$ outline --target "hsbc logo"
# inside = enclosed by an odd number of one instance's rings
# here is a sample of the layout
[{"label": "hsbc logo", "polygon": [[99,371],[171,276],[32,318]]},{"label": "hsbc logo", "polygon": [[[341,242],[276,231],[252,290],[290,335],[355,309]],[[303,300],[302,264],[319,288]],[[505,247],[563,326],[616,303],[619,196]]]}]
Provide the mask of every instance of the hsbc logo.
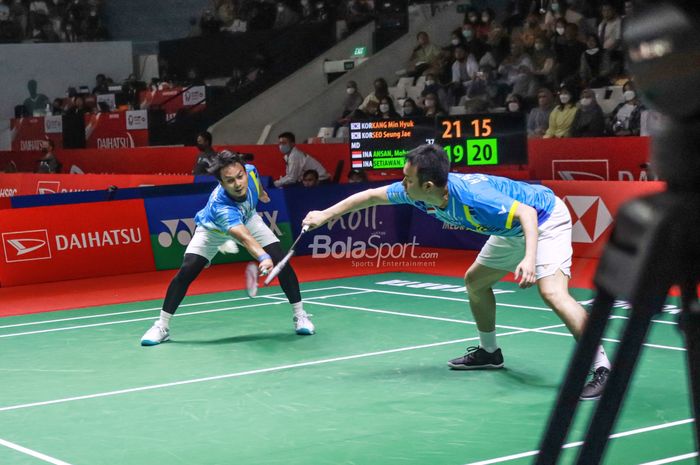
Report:
[{"label": "hsbc logo", "polygon": [[54,194],[60,192],[60,181],[37,181],[37,187],[36,194]]},{"label": "hsbc logo", "polygon": [[565,196],[564,200],[572,213],[572,241],[582,243],[594,243],[608,228],[613,223],[613,218],[601,197],[597,196]]},{"label": "hsbc logo", "polygon": [[2,233],[2,240],[6,262],[9,263],[27,261],[43,260],[52,258],[51,250],[48,238],[48,233],[46,229],[34,230],[6,233]]}]

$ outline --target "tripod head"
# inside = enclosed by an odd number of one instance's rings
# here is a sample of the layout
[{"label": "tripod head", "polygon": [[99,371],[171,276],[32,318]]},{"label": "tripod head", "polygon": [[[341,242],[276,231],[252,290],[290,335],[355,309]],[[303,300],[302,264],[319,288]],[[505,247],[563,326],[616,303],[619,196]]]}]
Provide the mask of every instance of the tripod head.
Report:
[{"label": "tripod head", "polygon": [[671,122],[653,142],[653,163],[660,178],[668,182],[669,190],[684,192],[700,192],[700,156],[697,149],[700,145],[700,47],[700,3],[695,0],[667,0],[660,3],[647,0],[639,2],[639,13],[635,12],[625,23],[624,37],[627,47],[629,69],[635,77],[635,83],[644,101],[651,107],[670,117]]}]

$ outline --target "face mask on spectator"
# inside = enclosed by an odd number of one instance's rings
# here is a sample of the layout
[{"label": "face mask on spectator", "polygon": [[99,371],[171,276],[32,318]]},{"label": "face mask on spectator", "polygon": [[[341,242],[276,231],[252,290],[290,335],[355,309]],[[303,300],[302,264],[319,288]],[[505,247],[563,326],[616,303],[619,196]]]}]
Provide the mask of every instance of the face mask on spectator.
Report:
[{"label": "face mask on spectator", "polygon": [[404,106],[404,115],[409,115],[413,113],[414,109],[414,107],[409,105],[410,106]]},{"label": "face mask on spectator", "polygon": [[388,113],[389,111],[389,105],[387,104],[380,104],[379,106],[380,112],[384,113]]},{"label": "face mask on spectator", "polygon": [[477,15],[473,14],[472,14],[468,16],[468,21],[471,23],[475,23],[479,20],[478,19]]},{"label": "face mask on spectator", "polygon": [[565,31],[565,28],[563,27],[556,27],[556,33],[559,35],[564,35]]},{"label": "face mask on spectator", "polygon": [[540,42],[534,44],[534,46],[535,50],[540,51],[542,51],[545,47],[546,46],[542,43],[538,43]]},{"label": "face mask on spectator", "polygon": [[519,103],[517,102],[509,102],[508,105],[508,110],[511,112],[515,112],[519,111]]},{"label": "face mask on spectator", "polygon": [[570,102],[571,96],[568,94],[560,94],[560,100],[562,104],[566,104]]},{"label": "face mask on spectator", "polygon": [[347,87],[346,90],[347,94],[350,95],[354,94],[356,91],[356,89],[352,87]]},{"label": "face mask on spectator", "polygon": [[432,80],[426,80],[425,83],[426,86],[431,86],[435,84],[435,81],[431,79]]},{"label": "face mask on spectator", "polygon": [[586,107],[591,105],[592,103],[592,98],[590,97],[582,97],[580,101],[581,105]]},{"label": "face mask on spectator", "polygon": [[594,47],[594,48],[587,49],[586,52],[587,54],[592,55],[598,53],[599,49],[598,47]]},{"label": "face mask on spectator", "polygon": [[451,44],[457,46],[455,45],[459,45],[460,41],[459,39],[455,38],[451,40]]},{"label": "face mask on spectator", "polygon": [[623,95],[625,101],[628,102],[632,100],[636,97],[636,94],[634,90],[628,90],[624,92]]},{"label": "face mask on spectator", "polygon": [[488,23],[490,20],[490,15],[486,14],[485,14],[481,16],[481,21],[484,23]]},{"label": "face mask on spectator", "polygon": [[462,33],[463,37],[467,40],[469,40],[471,39],[473,35],[473,31],[470,29],[466,29],[462,31]]},{"label": "face mask on spectator", "polygon": [[552,3],[551,6],[551,10],[556,13],[560,11],[560,5],[557,3]]},{"label": "face mask on spectator", "polygon": [[425,99],[425,106],[431,108],[435,106],[435,100],[431,98],[429,99]]},{"label": "face mask on spectator", "polygon": [[280,152],[284,154],[288,154],[291,150],[291,146],[288,144],[280,144],[279,147]]},{"label": "face mask on spectator", "polygon": [[283,12],[284,10],[284,5],[280,4],[277,7],[278,12]]}]

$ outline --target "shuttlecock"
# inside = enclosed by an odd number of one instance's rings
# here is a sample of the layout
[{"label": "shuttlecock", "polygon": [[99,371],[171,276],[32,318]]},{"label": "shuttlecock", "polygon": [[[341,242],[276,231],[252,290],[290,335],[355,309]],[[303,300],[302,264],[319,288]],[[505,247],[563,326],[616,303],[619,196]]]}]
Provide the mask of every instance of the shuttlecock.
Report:
[{"label": "shuttlecock", "polygon": [[221,253],[226,254],[235,254],[239,252],[239,248],[235,241],[229,239],[218,247],[218,249]]}]

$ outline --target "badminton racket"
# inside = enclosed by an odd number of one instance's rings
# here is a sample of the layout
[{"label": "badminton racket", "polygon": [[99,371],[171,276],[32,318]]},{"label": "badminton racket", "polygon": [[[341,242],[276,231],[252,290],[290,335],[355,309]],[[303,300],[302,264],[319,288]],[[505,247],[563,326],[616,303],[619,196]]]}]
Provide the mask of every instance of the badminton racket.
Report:
[{"label": "badminton racket", "polygon": [[264,281],[264,285],[268,286],[272,281],[281,271],[286,265],[294,254],[295,252],[295,248],[301,238],[309,229],[309,225],[304,225],[299,235],[296,239],[283,259],[274,266]]}]

